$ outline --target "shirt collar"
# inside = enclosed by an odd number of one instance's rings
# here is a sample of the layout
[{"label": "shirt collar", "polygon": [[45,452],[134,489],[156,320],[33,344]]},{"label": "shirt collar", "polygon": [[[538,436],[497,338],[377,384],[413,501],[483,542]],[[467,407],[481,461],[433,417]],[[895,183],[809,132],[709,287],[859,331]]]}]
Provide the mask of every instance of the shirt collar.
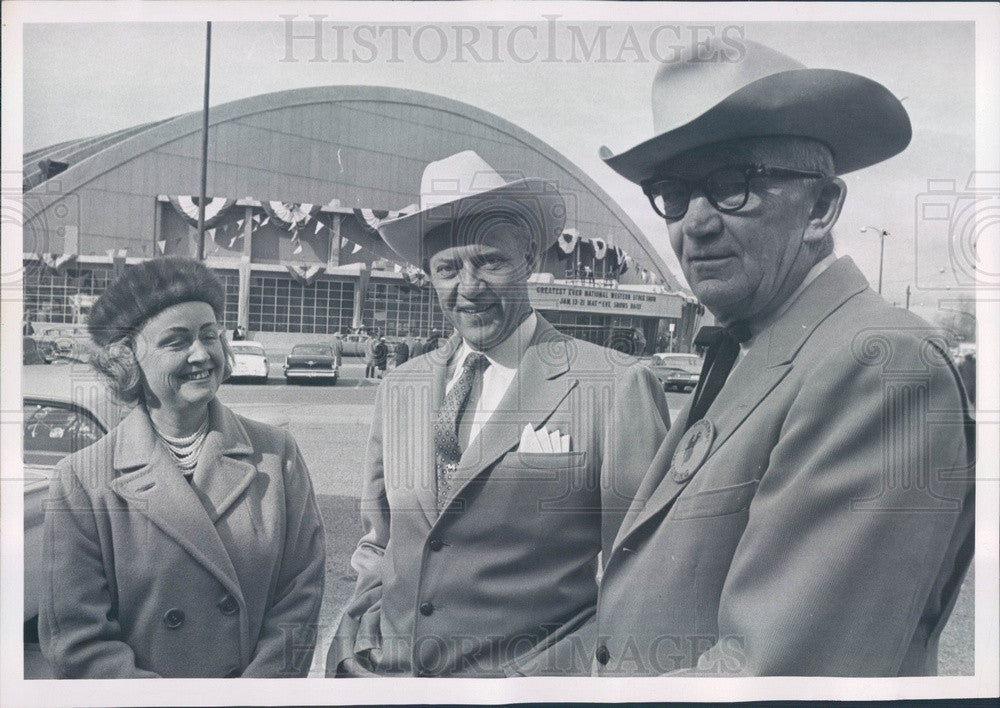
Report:
[{"label": "shirt collar", "polygon": [[[532,310],[529,315],[508,338],[488,350],[482,352],[487,358],[492,366],[498,366],[509,369],[516,369],[520,361],[528,347],[536,329],[538,319],[536,313]],[[464,338],[453,362],[453,370],[459,369],[468,355],[474,350],[470,346]]]}]

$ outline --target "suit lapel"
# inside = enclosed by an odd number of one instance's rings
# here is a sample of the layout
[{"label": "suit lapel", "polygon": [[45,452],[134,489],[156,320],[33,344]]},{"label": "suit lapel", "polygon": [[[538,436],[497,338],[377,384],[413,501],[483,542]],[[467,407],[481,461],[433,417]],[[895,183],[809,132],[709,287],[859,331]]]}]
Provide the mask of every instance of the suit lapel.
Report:
[{"label": "suit lapel", "polygon": [[240,596],[239,582],[235,570],[213,522],[192,486],[184,478],[172,457],[156,436],[144,407],[138,405],[118,428],[114,464],[115,468],[124,472],[111,481],[111,489],[134,509],[144,515],[164,533],[180,545],[196,560],[212,573],[233,594]]},{"label": "suit lapel", "polygon": [[455,475],[455,483],[448,504],[470,482],[491,466],[503,455],[518,444],[523,426],[529,422],[536,428],[542,424],[576,385],[576,380],[564,375],[570,368],[564,337],[538,315],[538,323],[531,341],[518,366],[517,371],[507,391],[479,434],[464,451]]},{"label": "suit lapel", "polygon": [[[786,312],[760,332],[757,339],[737,366],[704,417],[714,424],[715,434],[710,450],[699,469],[703,469],[719,449],[789,372],[795,355],[818,325],[850,298],[867,288],[867,282],[850,259],[845,257],[836,261],[810,285]],[[660,512],[678,496],[693,476],[678,482],[668,475],[675,450],[681,440],[691,405],[689,400],[677,422],[657,453],[616,538],[615,548],[621,545],[631,533]]]}]

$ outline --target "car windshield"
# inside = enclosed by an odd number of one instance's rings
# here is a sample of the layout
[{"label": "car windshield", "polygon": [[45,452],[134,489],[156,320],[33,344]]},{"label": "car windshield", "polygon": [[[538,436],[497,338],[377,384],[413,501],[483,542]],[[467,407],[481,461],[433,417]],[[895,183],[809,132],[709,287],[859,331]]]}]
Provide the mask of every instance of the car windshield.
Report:
[{"label": "car windshield", "polygon": [[332,356],[332,348],[324,346],[298,345],[293,348],[292,353],[293,355],[304,356]]},{"label": "car windshield", "polygon": [[231,343],[230,347],[234,354],[264,355],[263,347],[259,345],[255,345],[236,343]]},{"label": "car windshield", "polygon": [[99,422],[86,411],[66,403],[29,400],[25,400],[23,405],[24,421],[24,460],[26,464],[53,466],[62,458],[99,440],[106,432]]}]

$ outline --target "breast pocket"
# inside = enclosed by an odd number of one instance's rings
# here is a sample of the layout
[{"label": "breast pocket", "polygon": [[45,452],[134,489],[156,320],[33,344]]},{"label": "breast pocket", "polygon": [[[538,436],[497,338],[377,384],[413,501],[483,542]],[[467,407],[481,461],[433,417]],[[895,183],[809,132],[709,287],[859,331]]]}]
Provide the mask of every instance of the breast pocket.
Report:
[{"label": "breast pocket", "polygon": [[678,521],[691,519],[723,516],[743,511],[748,508],[755,494],[758,483],[756,479],[748,482],[716,489],[705,490],[688,495],[681,494],[676,500],[667,519]]},{"label": "breast pocket", "polygon": [[561,453],[539,453],[511,452],[505,455],[489,477],[490,484],[508,484],[511,488],[518,487],[524,492],[530,491],[531,503],[537,510],[580,510],[582,506],[588,508],[594,504],[589,497],[599,490],[598,480],[587,469],[587,451],[576,451]]}]

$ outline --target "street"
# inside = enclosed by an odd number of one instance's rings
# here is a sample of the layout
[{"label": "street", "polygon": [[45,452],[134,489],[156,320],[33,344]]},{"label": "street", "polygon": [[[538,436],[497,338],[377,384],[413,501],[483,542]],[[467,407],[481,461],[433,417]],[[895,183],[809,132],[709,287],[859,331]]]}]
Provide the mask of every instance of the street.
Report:
[{"label": "street", "polygon": [[[295,438],[309,467],[326,530],[327,576],[316,651],[310,676],[323,676],[325,655],[338,619],[353,590],[354,579],[349,563],[350,556],[361,533],[358,504],[362,484],[364,449],[371,421],[378,380],[364,380],[364,366],[360,358],[345,357],[338,382],[333,386],[317,383],[286,385],[280,363],[272,363],[268,384],[227,383],[220,388],[219,399],[233,410],[247,417],[278,425],[286,425]],[[964,583],[951,619],[941,638],[939,652],[939,673],[943,675],[964,675],[973,673],[974,608],[973,597],[974,574],[970,571]],[[689,394],[669,392],[667,396],[672,417],[676,417]]]}]

